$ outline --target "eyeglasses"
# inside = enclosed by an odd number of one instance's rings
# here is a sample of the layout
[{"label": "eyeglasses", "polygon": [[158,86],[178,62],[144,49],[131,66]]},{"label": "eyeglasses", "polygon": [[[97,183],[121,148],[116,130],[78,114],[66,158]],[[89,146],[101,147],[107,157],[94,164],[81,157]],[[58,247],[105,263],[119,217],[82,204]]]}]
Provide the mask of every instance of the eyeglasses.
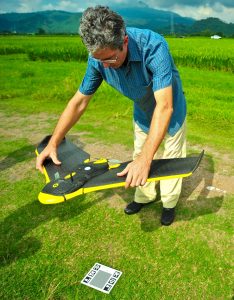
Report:
[{"label": "eyeglasses", "polygon": [[112,64],[116,63],[118,59],[118,56],[117,56],[113,59],[99,60],[101,63]]},{"label": "eyeglasses", "polygon": [[96,59],[96,58],[94,59],[102,63],[108,64],[112,64],[116,63],[118,59],[119,59],[117,55],[116,56],[116,57],[112,59],[104,59],[106,60]]}]

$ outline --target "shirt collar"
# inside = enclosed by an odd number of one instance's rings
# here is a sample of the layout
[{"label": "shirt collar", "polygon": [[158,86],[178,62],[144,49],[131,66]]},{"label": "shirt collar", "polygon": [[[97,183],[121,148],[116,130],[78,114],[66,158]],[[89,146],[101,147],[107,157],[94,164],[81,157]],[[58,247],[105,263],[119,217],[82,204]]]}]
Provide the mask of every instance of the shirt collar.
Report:
[{"label": "shirt collar", "polygon": [[129,34],[127,30],[128,40],[128,61],[141,61],[141,57],[140,52],[138,48],[137,42],[136,42]]}]

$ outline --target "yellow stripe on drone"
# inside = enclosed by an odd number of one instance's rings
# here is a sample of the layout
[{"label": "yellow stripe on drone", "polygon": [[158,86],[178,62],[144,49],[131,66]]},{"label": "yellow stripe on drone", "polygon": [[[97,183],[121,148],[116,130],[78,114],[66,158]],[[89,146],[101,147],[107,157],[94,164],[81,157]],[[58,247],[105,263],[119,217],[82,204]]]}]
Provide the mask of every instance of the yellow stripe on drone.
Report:
[{"label": "yellow stripe on drone", "polygon": [[93,164],[101,164],[109,162],[106,160],[108,159],[103,158],[101,158],[93,162]]},{"label": "yellow stripe on drone", "polygon": [[164,176],[153,178],[149,178],[148,177],[147,182],[151,182],[163,180],[167,180],[171,179],[182,178],[188,177],[192,175],[192,172],[184,174],[172,175]]},{"label": "yellow stripe on drone", "polygon": [[119,168],[118,167],[122,164],[118,163],[117,164],[111,165],[109,165],[109,169]]},{"label": "yellow stripe on drone", "polygon": [[[114,188],[121,187],[125,186],[125,182],[120,182],[122,183],[116,183],[100,186],[93,187],[87,188],[83,188],[83,194],[84,194],[101,190]],[[189,172],[191,173],[176,175],[164,176],[160,177],[150,178],[147,179],[147,182],[153,182],[163,180],[188,177],[188,176],[192,175],[192,172]],[[69,194],[66,197],[66,199],[71,199],[67,197]],[[71,194],[75,194],[77,192],[75,192]]]},{"label": "yellow stripe on drone", "polygon": [[[39,201],[43,204],[57,204],[81,195],[84,194],[97,191],[102,190],[113,188],[121,187],[125,186],[125,182],[120,182],[122,183],[116,183],[100,186],[84,188],[80,188],[80,189],[72,193],[64,195],[66,197],[47,194],[41,192],[38,197]],[[184,174],[172,175],[168,176],[151,178],[147,179],[147,182],[153,182],[161,180],[166,180],[171,179],[188,177],[188,176],[192,175],[192,172]]]},{"label": "yellow stripe on drone", "polygon": [[[46,183],[49,183],[50,181],[50,179],[45,167],[43,165],[43,172],[46,179]],[[35,152],[38,157],[39,155],[39,154],[36,148]]]}]

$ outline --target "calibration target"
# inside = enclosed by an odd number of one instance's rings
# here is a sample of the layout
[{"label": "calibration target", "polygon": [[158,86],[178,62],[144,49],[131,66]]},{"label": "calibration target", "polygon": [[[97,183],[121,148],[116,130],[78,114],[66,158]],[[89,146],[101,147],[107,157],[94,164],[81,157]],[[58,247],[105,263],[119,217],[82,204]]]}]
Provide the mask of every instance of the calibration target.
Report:
[{"label": "calibration target", "polygon": [[86,285],[103,292],[109,294],[112,289],[122,274],[122,272],[109,267],[103,265],[99,263],[96,263],[90,270],[86,275],[81,282],[82,284]]}]

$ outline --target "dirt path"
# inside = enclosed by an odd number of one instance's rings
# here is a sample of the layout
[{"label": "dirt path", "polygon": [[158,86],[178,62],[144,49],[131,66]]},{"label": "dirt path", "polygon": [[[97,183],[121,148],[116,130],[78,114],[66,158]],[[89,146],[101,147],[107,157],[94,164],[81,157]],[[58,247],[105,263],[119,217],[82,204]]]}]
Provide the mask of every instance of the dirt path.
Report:
[{"label": "dirt path", "polygon": [[[14,158],[14,153],[8,153],[5,157],[1,157],[1,171],[6,173],[4,177],[9,180],[13,179],[18,181],[28,175],[28,173],[35,169],[35,159],[33,151],[36,144],[42,139],[44,135],[48,134],[48,122],[55,123],[57,119],[57,115],[48,115],[43,113],[36,116],[27,116],[25,120],[21,115],[7,116],[0,112],[0,134],[10,142],[19,139],[27,139],[31,145],[28,149],[15,151],[17,155],[22,152],[23,157],[16,162]],[[198,170],[194,175],[184,180],[182,197],[188,199],[193,199],[200,195],[208,197],[219,197],[234,194],[233,158],[228,154],[221,154],[208,147],[205,147],[205,156]],[[72,133],[68,136],[72,141],[89,153],[93,159],[102,157],[116,159],[122,161],[131,160],[132,156],[132,151],[120,144],[110,145],[106,145],[101,142],[93,141],[85,139],[84,135],[77,133]],[[196,153],[202,149],[198,146],[192,146],[188,145],[188,148],[191,153]],[[38,129],[40,127],[40,134]]]}]

